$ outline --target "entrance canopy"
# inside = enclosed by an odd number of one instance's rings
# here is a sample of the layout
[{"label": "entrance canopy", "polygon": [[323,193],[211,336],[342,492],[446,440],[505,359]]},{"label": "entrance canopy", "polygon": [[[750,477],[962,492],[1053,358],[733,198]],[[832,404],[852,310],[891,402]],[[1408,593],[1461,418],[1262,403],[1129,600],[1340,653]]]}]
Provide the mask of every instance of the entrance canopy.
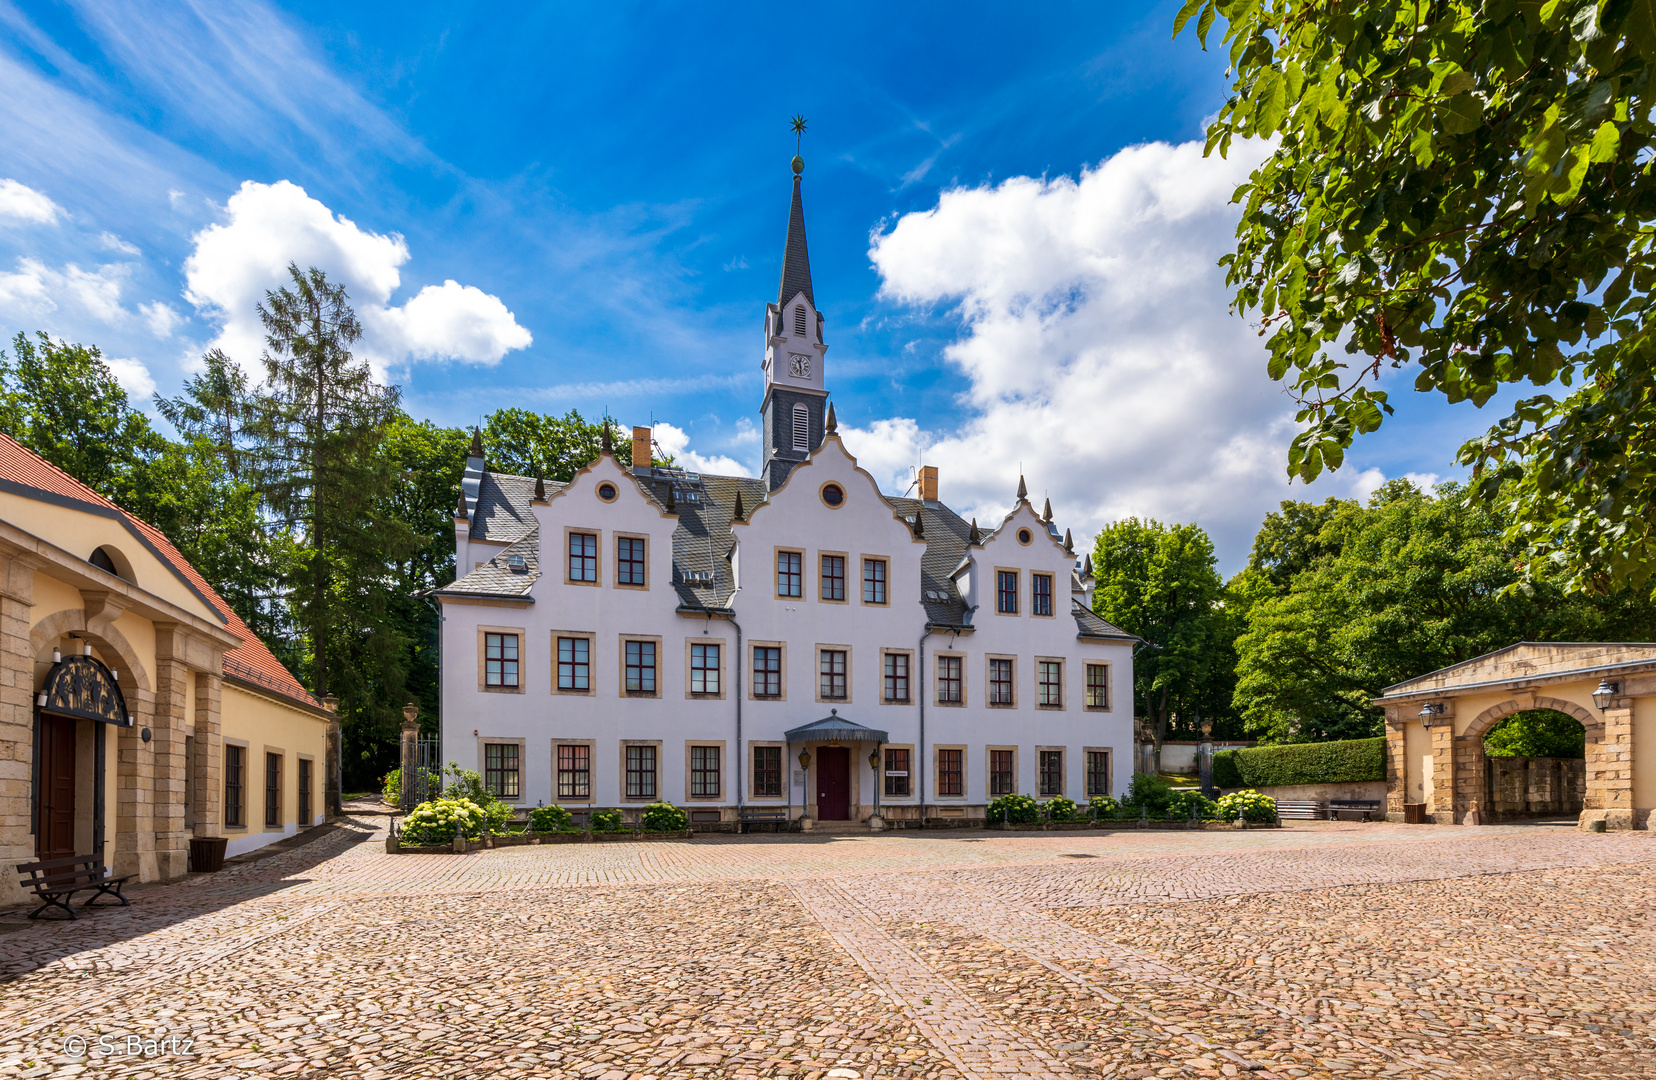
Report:
[{"label": "entrance canopy", "polygon": [[87,719],[120,727],[132,727],[133,722],[127,710],[121,690],[113,674],[101,661],[89,655],[70,655],[56,662],[48,673],[45,686],[38,699],[38,705],[44,711],[58,715]]},{"label": "entrance canopy", "polygon": [[829,717],[787,731],[783,734],[789,742],[802,741],[870,741],[882,743],[890,740],[887,731],[870,728],[837,715],[837,709],[832,709]]}]

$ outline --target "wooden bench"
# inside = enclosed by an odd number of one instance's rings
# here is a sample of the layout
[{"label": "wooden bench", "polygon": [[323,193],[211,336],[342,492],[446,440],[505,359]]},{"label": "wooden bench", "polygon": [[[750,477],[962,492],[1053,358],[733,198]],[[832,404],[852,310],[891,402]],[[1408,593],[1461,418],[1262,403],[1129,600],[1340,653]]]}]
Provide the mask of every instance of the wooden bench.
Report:
[{"label": "wooden bench", "polygon": [[1284,819],[1322,820],[1326,818],[1326,808],[1324,803],[1318,799],[1308,801],[1277,801],[1277,818]]},{"label": "wooden bench", "polygon": [[1331,820],[1338,820],[1337,813],[1346,812],[1360,813],[1362,822],[1368,822],[1374,814],[1381,812],[1383,804],[1380,800],[1363,800],[1347,799],[1345,800],[1332,800],[1329,805],[1329,816]]},{"label": "wooden bench", "polygon": [[769,806],[744,806],[739,808],[737,820],[740,831],[747,832],[752,824],[772,824],[776,831],[781,831],[788,826],[790,821],[788,808]]},{"label": "wooden bench", "polygon": [[34,919],[51,907],[61,908],[72,920],[78,918],[68,902],[75,893],[95,890],[95,894],[82,904],[83,908],[91,906],[102,895],[112,895],[125,907],[130,903],[121,893],[121,886],[134,875],[115,877],[108,875],[98,855],[77,855],[60,858],[17,864],[21,886],[32,890],[43,902],[28,918]]}]

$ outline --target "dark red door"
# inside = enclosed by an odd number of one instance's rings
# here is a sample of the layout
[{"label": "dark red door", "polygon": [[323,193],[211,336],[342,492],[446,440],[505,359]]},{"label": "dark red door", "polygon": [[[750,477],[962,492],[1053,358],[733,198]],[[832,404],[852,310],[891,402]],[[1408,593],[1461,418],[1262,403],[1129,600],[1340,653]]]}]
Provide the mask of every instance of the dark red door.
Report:
[{"label": "dark red door", "polygon": [[845,747],[820,747],[818,753],[818,816],[820,820],[848,820],[850,816],[850,750]]},{"label": "dark red door", "polygon": [[37,826],[37,857],[44,859],[75,854],[74,843],[76,773],[75,719],[46,715],[41,722],[39,815]]}]

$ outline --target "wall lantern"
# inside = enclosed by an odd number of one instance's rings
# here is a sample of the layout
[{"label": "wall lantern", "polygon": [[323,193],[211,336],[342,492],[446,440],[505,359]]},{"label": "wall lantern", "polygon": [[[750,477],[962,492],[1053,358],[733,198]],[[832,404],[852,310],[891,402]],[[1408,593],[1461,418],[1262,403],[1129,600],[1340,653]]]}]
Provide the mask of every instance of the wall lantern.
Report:
[{"label": "wall lantern", "polygon": [[880,755],[880,751],[877,746],[870,754],[868,760],[871,768],[877,772],[879,768]]},{"label": "wall lantern", "polygon": [[1422,726],[1431,727],[1437,722],[1437,718],[1445,712],[1445,707],[1442,703],[1424,702],[1418,716]]},{"label": "wall lantern", "polygon": [[1599,685],[1592,695],[1595,705],[1601,710],[1605,710],[1611,707],[1615,699],[1620,693],[1619,683],[1606,679],[1601,681]]},{"label": "wall lantern", "polygon": [[808,749],[803,749],[798,757],[799,764],[803,770],[808,770],[811,759]]}]

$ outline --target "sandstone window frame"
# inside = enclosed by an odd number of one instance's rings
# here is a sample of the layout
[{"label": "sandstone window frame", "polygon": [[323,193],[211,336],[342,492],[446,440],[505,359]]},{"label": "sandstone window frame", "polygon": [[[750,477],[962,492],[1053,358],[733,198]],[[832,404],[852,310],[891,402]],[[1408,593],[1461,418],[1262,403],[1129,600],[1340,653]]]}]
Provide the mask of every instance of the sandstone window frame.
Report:
[{"label": "sandstone window frame", "polygon": [[932,748],[932,773],[934,792],[933,798],[942,801],[967,801],[969,765],[969,747],[965,744],[934,744]]},{"label": "sandstone window frame", "polygon": [[[747,643],[750,664],[746,687],[744,689],[750,701],[771,702],[787,701],[788,695],[788,647],[786,641],[771,641],[755,640]],[[777,649],[777,660],[776,683],[779,690],[778,694],[756,693],[754,689],[755,681],[760,674],[755,657],[755,649]]]},{"label": "sandstone window frame", "polygon": [[[661,637],[641,634],[624,634],[619,637],[618,654],[619,679],[617,686],[619,698],[653,699],[661,697],[663,654]],[[631,677],[630,645],[650,646],[647,652],[650,661],[648,665],[640,665],[640,679],[642,680],[647,672],[651,684],[649,689],[633,689],[628,685]],[[639,651],[642,659],[646,652],[642,647]]]},{"label": "sandstone window frame", "polygon": [[[992,709],[1017,709],[1019,704],[1018,699],[1017,656],[1013,654],[989,653],[984,656],[984,672],[986,692],[985,705]],[[1003,681],[1007,683],[1010,700],[997,700],[997,690]],[[1008,679],[1002,680],[996,676],[1004,671]]]},{"label": "sandstone window frame", "polygon": [[[782,802],[790,797],[790,763],[787,757],[787,745],[783,741],[749,741],[749,764],[748,795],[749,799]],[[775,792],[761,791],[759,759],[761,750],[767,753],[775,750],[779,764],[777,775],[778,783]]]},{"label": "sandstone window frame", "polygon": [[[650,582],[649,565],[650,535],[643,533],[617,531],[611,533],[615,550],[615,570],[612,588],[634,591],[648,591]],[[622,557],[626,545],[634,542],[642,545],[639,559],[635,560]],[[624,575],[631,575],[634,564],[641,581],[623,581]]]},{"label": "sandstone window frame", "polygon": [[[477,667],[477,687],[480,692],[492,694],[523,694],[527,692],[527,647],[528,637],[526,628],[519,626],[478,625],[476,629]],[[516,638],[516,685],[488,685],[489,635],[509,635]]]},{"label": "sandstone window frame", "polygon": [[[718,802],[723,800],[725,789],[725,771],[729,766],[725,740],[690,739],[684,743],[685,795],[686,801]],[[697,754],[698,750],[714,750],[716,755],[715,766],[710,770],[705,767],[705,757]],[[713,775],[716,788],[710,795],[703,785],[702,794],[696,794],[698,783],[705,785],[709,772]],[[702,757],[703,766],[698,768],[698,757]]]},{"label": "sandstone window frame", "polygon": [[[550,743],[551,749],[552,788],[550,802],[560,805],[591,806],[595,804],[598,785],[595,771],[597,739],[553,738]],[[561,752],[564,747],[585,748],[585,772],[586,794],[563,795],[564,779],[563,756]],[[572,763],[570,785],[575,788],[579,783],[579,755]]]},{"label": "sandstone window frame", "polygon": [[1019,782],[1018,746],[1014,745],[990,745],[985,747],[986,794],[989,801],[1003,794],[1018,794]]},{"label": "sandstone window frame", "polygon": [[[663,799],[663,778],[664,744],[662,740],[635,739],[622,739],[618,747],[618,766],[621,779],[620,795],[622,803],[635,804],[648,804]],[[653,750],[653,760],[647,774],[642,767],[644,755],[633,755],[634,750]],[[638,779],[638,788],[642,789],[644,777],[649,775],[650,793],[635,793],[635,773]],[[634,767],[635,760],[639,763],[639,769]]]},{"label": "sandstone window frame", "polygon": [[[819,643],[815,644],[814,653],[816,658],[815,671],[816,702],[824,704],[836,705],[852,703],[854,670],[852,645],[846,644]],[[824,693],[825,678],[831,688],[836,679],[843,680],[844,696],[830,696]],[[843,672],[824,671],[824,665],[833,663],[831,658],[837,654],[843,666]]]},{"label": "sandstone window frame", "polygon": [[[968,676],[968,654],[962,651],[939,650],[935,653],[934,672],[936,688],[934,695],[934,703],[940,707],[957,708],[967,707],[969,697]],[[944,673],[944,660],[954,660],[958,665],[958,675],[946,677]],[[953,682],[958,698],[955,700],[944,700],[941,695],[946,691],[948,682]]]},{"label": "sandstone window frame", "polygon": [[[725,661],[731,643],[722,638],[703,638],[691,637],[685,639],[685,700],[726,700],[728,683]],[[714,667],[705,667],[705,650],[709,648],[716,649],[717,661]],[[706,691],[706,677],[711,673],[717,686],[717,691]],[[703,690],[699,691],[695,689],[697,671],[703,672]],[[703,666],[697,667],[695,651],[699,647],[703,649]]]},{"label": "sandstone window frame", "polygon": [[[1065,685],[1067,675],[1065,658],[1052,656],[1036,656],[1034,660],[1035,687],[1036,691],[1036,708],[1041,711],[1064,711],[1067,706],[1067,695]],[[1056,665],[1056,679],[1050,679],[1048,665]],[[1052,694],[1056,694],[1056,700],[1049,700]]]},{"label": "sandstone window frame", "polygon": [[[1083,782],[1084,792],[1087,797],[1110,795],[1113,787],[1114,752],[1112,747],[1085,746],[1082,748],[1084,771]],[[1103,766],[1101,770],[1097,768],[1094,755],[1103,755]],[[1101,777],[1102,785],[1097,784]]]},{"label": "sandstone window frame", "polygon": [[[597,661],[596,632],[554,629],[550,631],[551,651],[551,693],[555,696],[596,696],[598,683],[596,672]],[[584,689],[573,686],[565,689],[562,685],[562,667],[564,663],[561,642],[566,639],[586,641],[586,685]],[[578,665],[580,661],[572,656],[570,664]],[[578,674],[572,667],[571,674],[572,681]]]},{"label": "sandstone window frame", "polygon": [[[562,575],[564,584],[585,587],[601,587],[603,583],[602,560],[604,531],[586,526],[565,526],[563,530]],[[593,540],[591,556],[586,554],[584,546],[580,555],[576,554],[571,541],[576,536],[589,537]],[[581,567],[582,577],[575,577],[573,561],[577,558],[592,560],[591,579],[585,578],[586,566]]]}]

